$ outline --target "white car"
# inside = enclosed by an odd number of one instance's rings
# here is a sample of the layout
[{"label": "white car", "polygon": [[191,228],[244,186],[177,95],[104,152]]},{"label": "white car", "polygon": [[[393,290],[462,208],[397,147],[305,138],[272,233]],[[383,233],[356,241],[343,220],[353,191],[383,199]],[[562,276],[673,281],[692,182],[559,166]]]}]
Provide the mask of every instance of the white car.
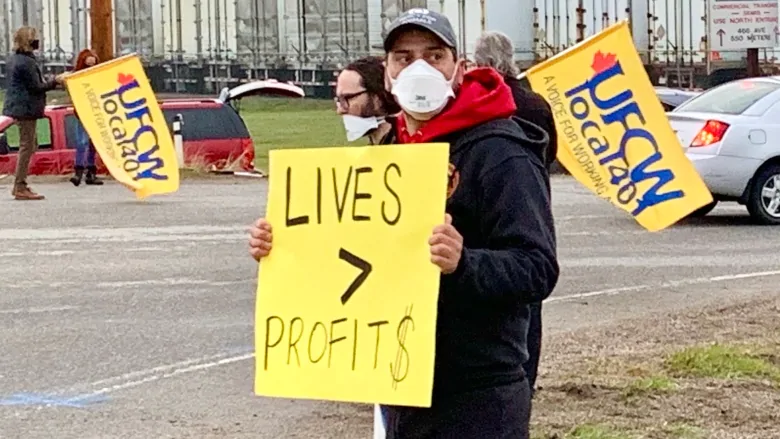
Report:
[{"label": "white car", "polygon": [[687,156],[691,160],[715,198],[715,202],[698,210],[694,215],[702,216],[708,214],[719,201],[735,201],[745,206],[756,222],[771,225],[780,225],[780,76],[742,79],[727,83],[706,91],[685,102],[667,114],[673,129],[677,135]]}]

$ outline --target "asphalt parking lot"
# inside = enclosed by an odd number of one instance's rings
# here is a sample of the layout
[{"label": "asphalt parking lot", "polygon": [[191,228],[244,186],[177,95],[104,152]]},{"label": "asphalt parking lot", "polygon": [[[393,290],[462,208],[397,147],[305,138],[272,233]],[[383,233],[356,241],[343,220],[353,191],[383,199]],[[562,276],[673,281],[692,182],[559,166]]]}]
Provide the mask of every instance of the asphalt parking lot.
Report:
[{"label": "asphalt parking lot", "polygon": [[[45,201],[21,203],[10,200],[7,180],[0,187],[0,438],[280,438],[367,438],[371,431],[371,410],[349,405],[259,398],[253,395],[253,323],[256,265],[246,253],[246,226],[263,211],[267,183],[263,180],[184,181],[178,194],[138,202],[119,185],[75,188],[65,184],[41,184],[34,187],[49,198]],[[741,206],[721,205],[707,218],[682,223],[661,233],[646,233],[630,218],[594,196],[568,177],[555,177],[553,191],[562,273],[560,283],[545,309],[545,331],[551,332],[576,330],[614,320],[777,293],[780,276],[780,252],[776,251],[780,228],[753,226]]]}]

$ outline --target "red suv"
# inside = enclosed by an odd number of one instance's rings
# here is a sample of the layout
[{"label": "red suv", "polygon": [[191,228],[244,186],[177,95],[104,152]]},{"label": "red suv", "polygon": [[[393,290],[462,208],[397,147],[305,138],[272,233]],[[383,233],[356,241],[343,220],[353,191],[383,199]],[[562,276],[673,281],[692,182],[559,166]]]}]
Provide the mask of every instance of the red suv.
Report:
[{"label": "red suv", "polygon": [[[235,105],[244,97],[256,95],[279,95],[303,98],[303,91],[296,86],[292,94],[288,89],[291,85],[270,80],[245,83],[231,90],[224,89],[219,99],[176,99],[160,101],[160,106],[172,132],[172,122],[177,115],[181,115],[184,158],[186,165],[222,170],[229,168],[233,170],[254,171],[254,145],[249,132]],[[48,174],[65,174],[73,172],[75,156],[76,132],[79,122],[73,114],[72,105],[51,105],[46,108],[44,118],[38,120],[37,126],[39,150],[33,157],[30,167],[30,173],[35,175]],[[12,118],[0,116],[0,174],[14,174],[19,144],[19,129]],[[99,173],[108,172],[98,158]]]}]

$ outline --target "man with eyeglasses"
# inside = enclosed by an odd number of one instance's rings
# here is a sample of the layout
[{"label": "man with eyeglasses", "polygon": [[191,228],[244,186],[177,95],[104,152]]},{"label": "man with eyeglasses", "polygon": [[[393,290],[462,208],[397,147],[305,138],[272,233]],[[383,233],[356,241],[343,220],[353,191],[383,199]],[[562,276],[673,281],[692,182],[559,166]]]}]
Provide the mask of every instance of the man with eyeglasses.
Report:
[{"label": "man with eyeglasses", "polygon": [[366,57],[355,61],[344,68],[337,78],[335,102],[338,114],[342,116],[348,142],[352,142],[366,136],[372,145],[395,143],[394,116],[401,111],[391,94],[385,88],[384,82],[385,72],[382,58],[377,57]]}]

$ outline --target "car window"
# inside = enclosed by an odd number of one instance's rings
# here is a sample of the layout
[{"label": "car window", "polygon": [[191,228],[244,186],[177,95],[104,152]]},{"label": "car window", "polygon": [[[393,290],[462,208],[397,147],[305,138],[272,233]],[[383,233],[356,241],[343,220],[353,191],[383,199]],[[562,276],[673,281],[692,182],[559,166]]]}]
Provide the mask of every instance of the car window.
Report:
[{"label": "car window", "polygon": [[699,95],[677,107],[674,112],[709,112],[725,114],[741,114],[759,100],[780,88],[780,84],[760,81],[735,81],[709,90]]},{"label": "car window", "polygon": [[[37,138],[39,146],[39,149],[52,149],[51,134],[51,127],[49,118],[37,119]],[[18,151],[20,138],[19,126],[15,123],[6,128],[0,135],[3,138],[1,142],[5,145],[7,144],[8,149],[12,152]]]},{"label": "car window", "polygon": [[170,129],[176,115],[181,113],[183,122],[182,133],[184,141],[238,138],[249,138],[248,130],[239,115],[232,109],[226,106],[212,107],[177,109],[164,109],[163,112]]}]

